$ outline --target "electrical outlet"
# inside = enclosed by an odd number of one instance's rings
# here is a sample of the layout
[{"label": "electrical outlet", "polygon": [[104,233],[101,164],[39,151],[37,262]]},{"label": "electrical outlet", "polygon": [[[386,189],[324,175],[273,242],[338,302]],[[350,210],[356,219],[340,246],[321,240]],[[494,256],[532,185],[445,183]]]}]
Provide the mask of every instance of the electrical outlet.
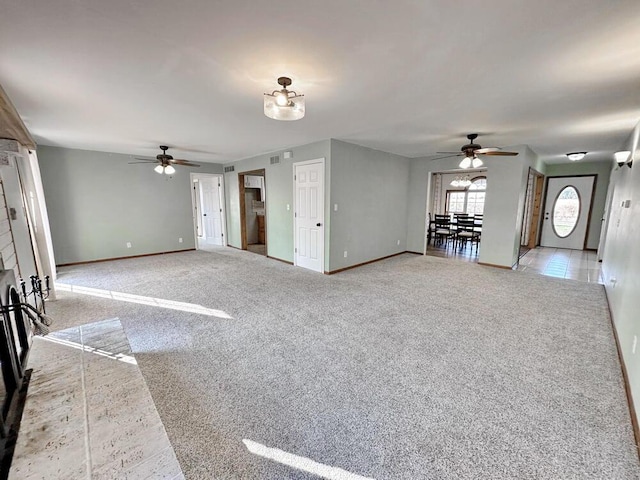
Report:
[{"label": "electrical outlet", "polygon": [[397,240],[397,245],[400,246],[400,240]]},{"label": "electrical outlet", "polygon": [[180,242],[178,243],[183,243],[183,238],[181,237],[179,237],[178,241]]},{"label": "electrical outlet", "polygon": [[126,245],[127,248],[132,248],[132,246],[131,242],[127,242]]},{"label": "electrical outlet", "polygon": [[336,204],[338,203],[334,204],[334,211],[336,211],[337,213],[338,209],[338,204]]},{"label": "electrical outlet", "polygon": [[290,204],[286,204],[286,207],[287,211],[290,211]]},{"label": "electrical outlet", "polygon": [[346,251],[344,251],[344,258],[347,258],[348,254],[348,252]]},{"label": "electrical outlet", "polygon": [[632,354],[634,354],[636,353],[637,341],[637,337],[638,336],[634,335],[632,349]]}]

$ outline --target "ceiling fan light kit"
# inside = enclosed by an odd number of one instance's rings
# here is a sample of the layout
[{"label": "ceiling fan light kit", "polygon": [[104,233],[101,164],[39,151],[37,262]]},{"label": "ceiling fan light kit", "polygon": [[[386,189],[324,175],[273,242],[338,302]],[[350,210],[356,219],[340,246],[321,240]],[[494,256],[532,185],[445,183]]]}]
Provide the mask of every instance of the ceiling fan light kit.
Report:
[{"label": "ceiling fan light kit", "polygon": [[465,169],[470,168],[471,164],[472,166],[472,161],[471,157],[466,157],[460,162],[459,166],[460,168]]},{"label": "ceiling fan light kit", "polygon": [[585,157],[588,152],[574,152],[570,153],[567,153],[566,155],[570,161],[578,161],[582,160]]},{"label": "ceiling fan light kit", "polygon": [[279,90],[275,90],[271,93],[266,93],[263,95],[264,103],[264,114],[268,117],[276,120],[287,121],[291,121],[298,120],[304,117],[305,113],[305,99],[303,94],[299,94],[286,88],[291,85],[292,81],[289,77],[278,77],[278,83],[283,88]]}]

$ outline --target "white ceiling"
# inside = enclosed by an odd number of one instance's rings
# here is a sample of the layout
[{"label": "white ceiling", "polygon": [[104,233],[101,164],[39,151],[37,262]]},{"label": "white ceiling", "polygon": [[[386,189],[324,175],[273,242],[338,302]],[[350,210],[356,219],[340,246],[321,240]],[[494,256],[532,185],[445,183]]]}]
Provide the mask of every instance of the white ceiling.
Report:
[{"label": "white ceiling", "polygon": [[[177,147],[173,155],[203,161],[224,162],[332,137],[411,157],[460,148],[466,133],[479,132],[482,146],[529,145],[548,162],[563,161],[565,152],[589,150],[586,160],[608,160],[640,118],[640,0],[394,0],[213,1],[209,0],[4,0],[0,9],[0,81],[39,144],[155,156],[160,142]],[[286,75],[293,78],[293,89],[306,94],[307,116],[298,122],[277,122],[262,114],[262,93],[276,89],[276,77]]]}]

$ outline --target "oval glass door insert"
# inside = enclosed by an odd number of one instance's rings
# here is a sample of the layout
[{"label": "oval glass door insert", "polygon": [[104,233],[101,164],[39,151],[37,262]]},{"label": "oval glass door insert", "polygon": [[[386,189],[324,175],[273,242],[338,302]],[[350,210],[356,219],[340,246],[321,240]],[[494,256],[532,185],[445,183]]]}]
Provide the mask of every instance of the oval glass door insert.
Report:
[{"label": "oval glass door insert", "polygon": [[581,203],[579,194],[575,187],[571,186],[566,186],[558,195],[554,203],[553,210],[553,226],[555,234],[561,238],[567,238],[575,229],[579,219]]}]

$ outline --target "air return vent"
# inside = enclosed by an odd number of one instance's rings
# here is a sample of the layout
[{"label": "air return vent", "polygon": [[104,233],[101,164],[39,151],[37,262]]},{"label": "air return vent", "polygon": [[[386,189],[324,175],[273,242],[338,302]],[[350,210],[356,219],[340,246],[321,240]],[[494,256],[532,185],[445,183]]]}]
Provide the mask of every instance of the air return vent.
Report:
[{"label": "air return vent", "polygon": [[224,168],[224,172],[226,173],[233,172],[235,170],[234,166],[228,166]]},{"label": "air return vent", "polygon": [[278,155],[270,157],[270,164],[279,164],[280,162],[280,157]]}]

